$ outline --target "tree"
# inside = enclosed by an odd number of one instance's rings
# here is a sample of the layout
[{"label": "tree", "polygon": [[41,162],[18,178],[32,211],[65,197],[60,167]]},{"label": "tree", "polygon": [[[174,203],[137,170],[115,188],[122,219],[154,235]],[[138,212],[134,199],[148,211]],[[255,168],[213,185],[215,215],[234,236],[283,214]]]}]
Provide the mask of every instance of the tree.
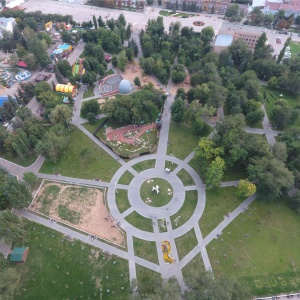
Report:
[{"label": "tree", "polygon": [[185,70],[184,71],[184,66],[180,64],[176,64],[178,65],[173,66],[171,73],[172,82],[176,84],[176,83],[180,83],[183,82],[186,77]]},{"label": "tree", "polygon": [[83,102],[81,108],[81,113],[83,117],[87,117],[88,112],[89,113],[93,113],[95,116],[99,114],[100,112],[100,106],[97,100],[96,99]]},{"label": "tree", "polygon": [[288,188],[292,186],[294,182],[294,177],[291,171],[290,171],[285,167],[284,163],[275,158],[264,157],[262,158],[252,158],[247,170],[249,177],[250,181],[257,180],[257,191],[261,198],[268,201],[274,201],[282,195],[282,191],[284,188]]},{"label": "tree", "polygon": [[288,158],[287,151],[287,147],[285,143],[281,142],[277,142],[273,145],[272,150],[273,156],[277,159],[283,162],[284,164],[287,160],[287,156]]},{"label": "tree", "polygon": [[44,155],[52,161],[55,162],[58,160],[59,156],[63,150],[64,150],[68,143],[68,141],[65,128],[61,125],[55,125],[49,130],[37,144],[35,148],[35,151]]},{"label": "tree", "polygon": [[171,109],[171,116],[173,121],[177,123],[181,123],[183,119],[185,111],[186,111],[186,104],[184,100],[183,101],[181,97],[177,97],[173,103],[172,102]]},{"label": "tree", "polygon": [[277,101],[275,106],[271,109],[270,114],[270,119],[275,128],[280,129],[280,130],[293,123],[294,119],[293,114],[294,114],[292,109],[288,106],[287,105],[285,100],[281,99],[279,102]]},{"label": "tree", "polygon": [[90,124],[91,123],[95,123],[97,119],[96,120],[96,115],[94,113],[90,112],[88,113],[87,113],[86,117]]},{"label": "tree", "polygon": [[113,55],[112,58],[112,65],[115,67],[117,67],[118,63],[118,59],[116,55]]},{"label": "tree", "polygon": [[140,77],[135,77],[134,82],[134,84],[140,88],[141,86],[141,82],[139,78]]},{"label": "tree", "polygon": [[23,175],[23,181],[30,187],[28,188],[33,188],[33,187],[35,184],[37,180],[37,176],[32,172],[25,172]]},{"label": "tree", "polygon": [[127,63],[128,60],[126,56],[126,52],[123,50],[120,54],[117,66],[120,70],[124,72],[125,71],[125,67]]},{"label": "tree", "polygon": [[258,109],[259,110],[256,110],[247,114],[246,119],[249,124],[250,125],[254,125],[260,122],[262,122],[262,121],[264,117],[264,112],[262,110]]},{"label": "tree", "polygon": [[225,17],[229,19],[230,22],[240,22],[242,18],[240,11],[239,6],[238,4],[232,4],[227,8],[225,13]]},{"label": "tree", "polygon": [[124,27],[126,26],[126,21],[125,17],[123,13],[121,13],[118,18],[118,22]]},{"label": "tree", "polygon": [[95,30],[97,29],[98,25],[95,15],[93,15],[93,23]]},{"label": "tree", "polygon": [[203,157],[208,160],[215,158],[220,155],[223,154],[223,149],[220,147],[216,147],[211,139],[207,138],[201,138],[198,144],[198,148],[195,151],[195,156],[198,157]]},{"label": "tree", "polygon": [[34,93],[37,99],[37,100],[41,100],[41,95],[45,92],[52,91],[52,90],[51,86],[46,82],[44,81],[37,83],[34,90]]},{"label": "tree", "polygon": [[210,164],[206,173],[205,180],[206,185],[208,189],[215,188],[219,187],[221,180],[222,180],[225,168],[225,163],[223,159],[219,157],[216,157],[214,161]]},{"label": "tree", "polygon": [[66,127],[71,123],[71,118],[72,120],[73,113],[72,109],[67,106],[63,104],[59,105],[57,105],[54,110],[50,113],[49,117],[50,121],[54,124],[60,124]]},{"label": "tree", "polygon": [[23,208],[28,207],[31,201],[32,197],[30,192],[26,185],[24,183],[20,182],[14,177],[9,177],[6,182],[4,187],[3,188],[3,194],[13,207],[18,208]]},{"label": "tree", "polygon": [[200,37],[201,39],[204,43],[204,45],[210,44],[212,41],[215,35],[213,27],[209,26],[204,28],[203,28],[201,32],[201,36]]},{"label": "tree", "polygon": [[0,211],[0,236],[3,241],[8,244],[9,244],[21,238],[25,235],[24,225],[21,218],[20,218],[8,210],[4,210]]},{"label": "tree", "polygon": [[249,181],[248,179],[244,180],[242,180],[244,179],[240,180],[238,185],[237,194],[238,195],[242,197],[248,197],[252,195],[256,192],[256,187],[254,183],[250,182]]}]

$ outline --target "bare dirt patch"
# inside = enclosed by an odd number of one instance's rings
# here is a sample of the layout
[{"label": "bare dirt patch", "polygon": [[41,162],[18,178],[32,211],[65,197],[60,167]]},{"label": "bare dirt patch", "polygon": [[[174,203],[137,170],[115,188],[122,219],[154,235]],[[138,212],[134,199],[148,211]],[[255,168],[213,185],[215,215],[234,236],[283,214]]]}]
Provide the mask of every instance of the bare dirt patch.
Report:
[{"label": "bare dirt patch", "polygon": [[64,184],[55,182],[45,182],[39,191],[33,203],[30,208],[31,210],[42,213],[56,220],[61,221],[78,229],[99,237],[121,245],[123,242],[123,234],[116,226],[116,221],[111,218],[107,209],[103,201],[103,193],[98,189],[90,187]]}]

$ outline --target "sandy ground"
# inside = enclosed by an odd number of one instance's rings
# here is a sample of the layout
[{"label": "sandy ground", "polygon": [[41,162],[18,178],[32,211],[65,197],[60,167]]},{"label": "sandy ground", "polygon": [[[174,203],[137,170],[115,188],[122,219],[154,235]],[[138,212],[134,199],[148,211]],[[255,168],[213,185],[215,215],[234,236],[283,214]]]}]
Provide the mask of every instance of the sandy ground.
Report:
[{"label": "sandy ground", "polygon": [[181,87],[182,87],[187,91],[191,88],[190,84],[183,83],[181,84],[176,84],[172,83],[168,85],[164,85],[160,83],[156,77],[152,75],[149,75],[143,76],[143,71],[139,64],[135,64],[134,69],[131,62],[127,64],[126,69],[125,71],[121,73],[121,74],[125,80],[126,79],[132,82],[133,84],[135,77],[139,77],[140,80],[142,85],[148,84],[150,82],[153,84],[155,88],[163,90],[174,95],[176,95],[177,89]]},{"label": "sandy ground", "polygon": [[[103,195],[100,190],[93,188],[55,183],[51,182],[43,185],[30,209],[34,211],[41,212],[45,201],[42,201],[45,196],[46,189],[51,186],[58,186],[60,190],[56,198],[47,196],[47,207],[49,210],[49,217],[59,221],[61,221],[74,227],[87,232],[95,236],[97,236],[121,245],[123,242],[123,235],[116,226],[116,221],[111,218],[107,209],[103,202]],[[65,206],[68,210],[78,212],[80,215],[79,220],[76,225],[59,217],[58,210],[58,206]],[[81,188],[85,188],[85,192],[80,192]]]}]

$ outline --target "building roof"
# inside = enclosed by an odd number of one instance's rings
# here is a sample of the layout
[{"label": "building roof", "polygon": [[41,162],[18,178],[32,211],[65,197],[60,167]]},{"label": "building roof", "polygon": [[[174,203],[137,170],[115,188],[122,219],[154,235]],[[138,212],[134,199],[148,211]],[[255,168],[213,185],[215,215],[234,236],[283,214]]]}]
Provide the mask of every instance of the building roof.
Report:
[{"label": "building roof", "polygon": [[13,262],[23,262],[25,261],[27,256],[28,248],[24,247],[15,247],[10,256],[10,261]]},{"label": "building roof", "polygon": [[39,82],[44,81],[47,79],[47,75],[43,74],[39,74],[35,77],[34,81],[35,79],[35,82]]},{"label": "building roof", "polygon": [[231,45],[233,40],[233,36],[228,34],[221,34],[219,35],[218,35],[215,41],[215,46],[229,46]]},{"label": "building roof", "polygon": [[249,33],[253,33],[253,34],[257,33],[261,34],[264,32],[266,32],[267,28],[265,27],[251,26],[243,25],[236,23],[222,22],[222,24],[219,30],[220,33],[226,33],[226,31],[230,31],[232,30],[241,32],[242,31]]},{"label": "building roof", "polygon": [[0,17],[0,26],[3,28],[7,27],[7,25],[9,22],[13,22],[14,20],[15,19],[11,17],[9,18]]},{"label": "building roof", "polygon": [[128,80],[122,80],[119,85],[119,92],[122,94],[127,94],[133,91],[133,87],[132,83]]},{"label": "building roof", "polygon": [[57,47],[58,49],[67,50],[71,48],[71,45],[69,44],[64,44],[60,45]]},{"label": "building roof", "polygon": [[27,64],[23,61],[19,61],[17,65],[18,67],[27,68]]},{"label": "building roof", "polygon": [[300,1],[298,0],[294,0],[293,2],[289,3],[278,3],[270,2],[266,1],[265,6],[265,8],[267,8],[270,10],[277,11],[281,10],[297,12],[300,11]]},{"label": "building roof", "polygon": [[22,4],[26,1],[22,0],[13,0],[15,1],[11,1],[11,2],[6,4],[5,7],[10,8],[8,9],[12,9],[20,5],[21,4]]}]

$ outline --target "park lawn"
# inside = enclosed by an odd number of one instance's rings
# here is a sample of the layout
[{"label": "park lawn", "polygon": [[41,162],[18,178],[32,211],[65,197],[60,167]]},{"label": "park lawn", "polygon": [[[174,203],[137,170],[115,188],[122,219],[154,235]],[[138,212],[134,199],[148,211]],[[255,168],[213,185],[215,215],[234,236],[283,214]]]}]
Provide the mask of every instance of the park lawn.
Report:
[{"label": "park lawn", "polygon": [[119,167],[121,166],[116,160],[111,157],[80,130],[74,126],[71,126],[68,145],[55,164],[47,158],[40,170],[41,173],[53,174],[57,173],[66,176],[77,178],[91,179],[98,178],[104,181],[109,182]]},{"label": "park lawn", "polygon": [[157,162],[153,159],[149,159],[151,160],[145,160],[147,161],[140,162],[132,166],[133,169],[139,173],[145,170],[150,169],[155,167],[155,162]]},{"label": "park lawn", "polygon": [[203,262],[201,254],[199,252],[183,269],[182,267],[182,272],[184,280],[187,282],[192,275],[192,277],[199,273],[204,272],[205,272],[205,268]]},{"label": "park lawn", "polygon": [[[170,202],[173,196],[173,191],[172,187],[166,180],[159,178],[151,178],[151,182],[150,180],[145,181],[142,185],[140,189],[140,195],[142,200],[150,206],[156,207],[160,207],[165,205]],[[152,188],[156,186],[159,186],[159,194],[152,190]]]},{"label": "park lawn", "polygon": [[176,124],[173,122],[170,123],[169,138],[169,143],[167,149],[167,154],[169,155],[173,155],[179,159],[183,159],[187,157],[197,146],[199,139],[200,138],[193,134],[191,128],[185,125],[181,124]]},{"label": "park lawn", "polygon": [[177,174],[177,175],[182,182],[184,186],[188,186],[195,185],[195,183],[193,179],[189,173],[184,169],[181,169]]},{"label": "park lawn", "polygon": [[300,287],[300,278],[297,274],[300,263],[299,249],[300,247],[300,222],[299,213],[289,208],[287,199],[283,198],[274,202],[262,202],[257,199],[251,204],[246,212],[241,214],[230,224],[223,231],[222,235],[218,239],[214,239],[207,247],[208,252],[212,266],[215,275],[224,274],[227,276],[236,277],[250,287],[254,295],[258,296],[285,293],[293,291],[299,291]]},{"label": "park lawn", "polygon": [[178,238],[175,239],[176,246],[178,254],[179,260],[183,259],[188,253],[198,245],[198,241],[195,233],[194,228],[182,236]]},{"label": "park lawn", "polygon": [[116,193],[116,203],[118,208],[120,212],[121,213],[122,213],[131,207],[130,203],[128,199],[128,190],[118,189],[118,193]]},{"label": "park lawn", "polygon": [[111,69],[110,69],[106,71],[105,76],[105,77],[116,73]]},{"label": "park lawn", "polygon": [[[265,92],[268,99],[264,99],[265,106],[267,114],[270,120],[270,112],[271,110],[274,106],[276,101],[280,99],[281,98],[286,100],[287,101],[287,105],[291,108],[300,107],[300,99],[299,95],[298,97],[286,91],[284,91],[266,86],[261,86],[261,93],[263,96]],[[300,119],[299,117],[293,125],[294,126],[300,126]],[[282,94],[282,97],[279,96]]]},{"label": "park lawn", "polygon": [[28,167],[34,163],[38,157],[38,155],[37,153],[33,151],[30,157],[23,159],[20,157],[14,154],[8,153],[2,153],[1,152],[0,157],[13,163],[19,165],[23,167]]},{"label": "park lawn", "polygon": [[106,118],[102,118],[97,120],[93,123],[87,122],[82,124],[82,126],[86,129],[91,133],[93,134],[98,127],[104,123],[105,120],[106,122]]},{"label": "park lawn", "polygon": [[149,232],[154,232],[153,229],[153,227],[152,220],[149,219],[142,216],[135,211],[134,211],[125,218],[125,220],[133,226],[141,230]]},{"label": "park lawn", "polygon": [[129,171],[125,171],[123,175],[121,177],[118,182],[119,184],[128,185],[129,185],[132,180],[134,177]]},{"label": "park lawn", "polygon": [[205,237],[223,221],[224,217],[227,213],[231,212],[235,209],[246,199],[236,195],[237,187],[223,187],[225,188],[220,188],[216,190],[206,190],[206,202],[204,211],[199,221],[199,224],[203,237]]},{"label": "park lawn", "polygon": [[171,169],[170,170],[171,172],[175,170],[178,165],[175,163],[170,162],[172,161],[165,161],[165,168]]},{"label": "park lawn", "polygon": [[163,16],[168,16],[173,14],[173,12],[172,11],[168,11],[162,10],[158,12],[160,13],[159,14]]},{"label": "park lawn", "polygon": [[252,128],[264,129],[263,128],[262,122],[258,122],[254,124],[251,124],[251,125],[247,122],[246,121],[246,125]]},{"label": "park lawn", "polygon": [[288,45],[290,46],[291,56],[292,58],[297,57],[300,53],[300,43],[294,42],[292,42]]},{"label": "park lawn", "polygon": [[137,256],[147,260],[156,264],[159,264],[158,259],[156,244],[154,241],[147,241],[140,239],[136,237],[133,237],[134,250],[134,254]]},{"label": "park lawn", "polygon": [[202,180],[203,180],[202,172],[204,172],[201,169],[201,165],[202,165],[200,160],[198,158],[194,157],[189,161],[189,163],[188,164],[193,168]]},{"label": "park lawn", "polygon": [[157,286],[162,284],[162,279],[161,274],[152,270],[136,264],[137,283],[139,292],[142,295],[146,295],[152,293],[154,293]]},{"label": "park lawn", "polygon": [[85,91],[83,95],[83,99],[95,96],[94,93],[94,86],[88,86],[87,90]]},{"label": "park lawn", "polygon": [[[174,229],[181,226],[182,225],[192,216],[195,210],[197,204],[198,198],[198,194],[196,190],[192,191],[186,191],[184,204],[182,206],[178,212],[171,216],[171,220],[172,228]],[[176,227],[175,219],[179,217],[180,216],[178,220],[177,226]]]},{"label": "park lawn", "polygon": [[[65,240],[62,234],[46,227],[29,221],[25,221],[26,234],[23,240],[16,242],[13,246],[22,246],[29,247],[29,252],[25,264],[11,264],[11,267],[16,268],[21,275],[21,282],[19,286],[19,292],[15,295],[14,299],[19,300],[46,299],[52,300],[59,299],[100,299],[101,289],[102,287],[105,299],[128,299],[129,289],[130,284],[129,277],[128,261],[114,256],[103,255],[101,250],[76,240]],[[106,293],[109,288],[110,292]],[[120,287],[124,287],[123,291]]]}]

